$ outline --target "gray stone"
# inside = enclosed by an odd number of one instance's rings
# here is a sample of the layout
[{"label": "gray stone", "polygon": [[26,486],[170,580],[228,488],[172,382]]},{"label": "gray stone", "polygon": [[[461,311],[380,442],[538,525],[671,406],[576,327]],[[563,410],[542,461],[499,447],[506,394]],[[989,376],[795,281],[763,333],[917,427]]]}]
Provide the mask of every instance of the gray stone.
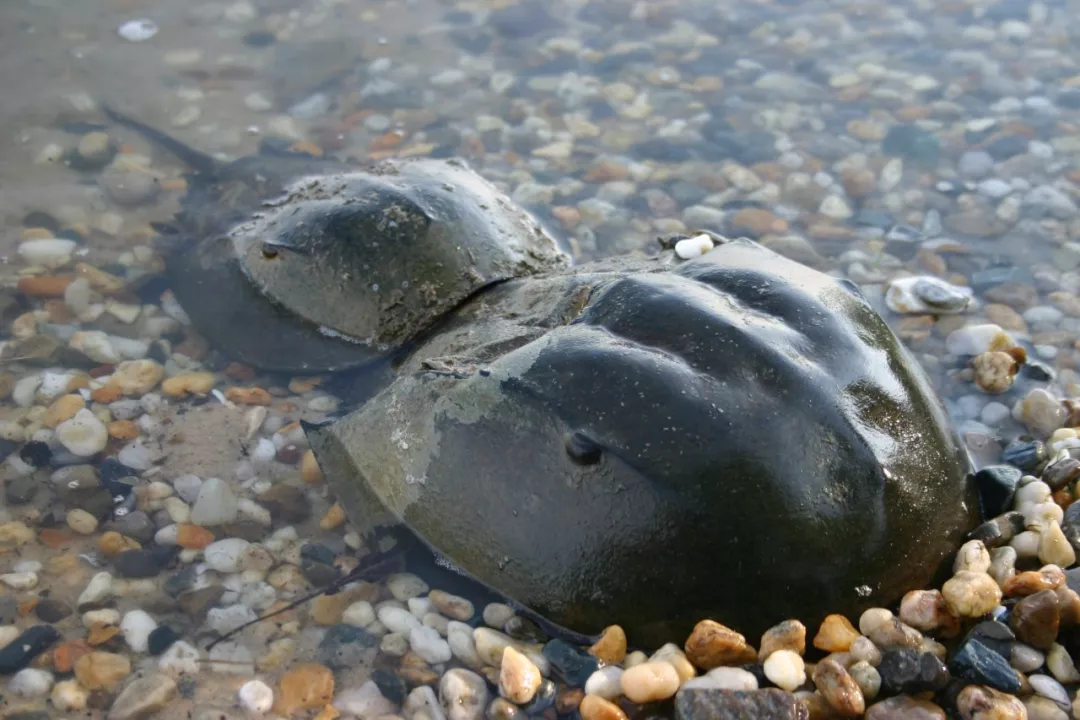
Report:
[{"label": "gray stone", "polygon": [[675,701],[675,720],[755,720],[759,718],[769,718],[773,720],[798,720],[801,707],[793,694],[777,689],[768,689],[749,691],[736,691],[709,689],[688,688],[678,691]]},{"label": "gray stone", "polygon": [[966,151],[959,159],[957,165],[957,169],[960,174],[966,178],[977,179],[982,178],[989,174],[993,169],[994,165],[994,161],[990,154],[982,150]]},{"label": "gray stone", "polygon": [[163,708],[177,693],[177,685],[173,679],[164,674],[155,674],[136,680],[128,685],[115,700],[108,713],[107,720],[136,720],[149,717]]}]

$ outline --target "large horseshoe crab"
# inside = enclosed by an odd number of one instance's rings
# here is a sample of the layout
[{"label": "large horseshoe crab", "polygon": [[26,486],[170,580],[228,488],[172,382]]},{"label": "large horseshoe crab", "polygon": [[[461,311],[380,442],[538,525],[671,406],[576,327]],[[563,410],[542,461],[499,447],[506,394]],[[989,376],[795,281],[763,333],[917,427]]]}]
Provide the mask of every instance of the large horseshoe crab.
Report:
[{"label": "large horseshoe crab", "polygon": [[[723,242],[704,256],[683,263],[670,250],[650,258],[613,259],[572,268],[535,221],[460,162],[427,160],[392,162],[361,170],[307,159],[269,157],[220,165],[207,160],[178,222],[184,239],[166,260],[175,291],[200,330],[227,355],[273,370],[334,370],[396,355],[394,371],[375,396],[341,420],[307,430],[321,467],[356,526],[365,532],[399,522],[445,561],[557,626],[586,635],[618,622],[642,645],[677,638],[706,616],[752,633],[788,616],[814,622],[829,612],[853,613],[873,604],[889,603],[930,581],[979,515],[968,460],[922,370],[856,288],[743,240]],[[195,204],[209,201],[223,209],[203,214],[213,222],[193,222]]]}]

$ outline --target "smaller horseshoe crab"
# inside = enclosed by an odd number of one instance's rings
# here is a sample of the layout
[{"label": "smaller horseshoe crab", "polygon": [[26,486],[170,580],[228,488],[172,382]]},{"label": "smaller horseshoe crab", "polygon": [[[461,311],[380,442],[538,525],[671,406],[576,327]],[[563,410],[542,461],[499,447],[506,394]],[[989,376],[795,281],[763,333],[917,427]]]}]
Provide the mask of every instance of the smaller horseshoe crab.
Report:
[{"label": "smaller horseshoe crab", "polygon": [[[188,221],[185,242],[166,259],[176,292],[198,328],[226,354],[268,369],[306,370],[351,367],[397,350],[392,375],[374,397],[342,419],[306,430],[328,482],[361,532],[401,525],[456,570],[513,599],[551,626],[586,635],[619,622],[638,644],[658,644],[683,635],[701,617],[714,617],[751,634],[789,616],[814,623],[830,612],[853,614],[871,605],[889,603],[932,580],[979,518],[968,458],[921,368],[853,285],[790,261],[748,240],[725,241],[701,257],[681,263],[670,250],[649,258],[618,258],[570,268],[550,238],[523,212],[459,162],[430,160],[386,163],[367,171],[290,161],[279,170],[251,174],[255,161],[206,166],[195,186],[226,196],[236,182],[245,200],[202,225]],[[284,194],[271,178],[297,178]],[[269,201],[254,203],[261,187]]]},{"label": "smaller horseshoe crab", "polygon": [[224,164],[113,110],[109,117],[133,128],[169,149],[193,167],[190,188],[175,222],[178,233],[170,237],[166,268],[173,291],[201,333],[229,356],[265,370],[312,372],[339,370],[370,363],[407,344],[472,294],[493,283],[564,267],[569,259],[532,218],[462,162],[421,159],[381,162],[361,171],[334,161],[293,154],[256,155]]}]

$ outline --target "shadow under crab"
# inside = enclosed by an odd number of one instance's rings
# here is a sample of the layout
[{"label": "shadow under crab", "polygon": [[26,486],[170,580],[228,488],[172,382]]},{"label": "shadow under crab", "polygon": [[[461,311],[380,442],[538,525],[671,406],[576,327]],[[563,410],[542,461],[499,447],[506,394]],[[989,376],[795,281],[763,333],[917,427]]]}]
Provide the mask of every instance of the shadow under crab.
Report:
[{"label": "shadow under crab", "polygon": [[[670,250],[650,258],[621,258],[572,267],[534,220],[464,165],[450,161],[417,160],[387,163],[368,170],[327,165],[280,173],[277,188],[261,187],[270,203],[242,203],[204,228],[189,223],[167,260],[175,291],[196,325],[225,354],[267,369],[305,371],[362,367],[392,355],[393,364],[371,398],[344,418],[307,431],[328,482],[358,529],[366,533],[402,523],[446,564],[509,597],[554,627],[591,635],[616,622],[640,645],[679,639],[703,616],[753,634],[789,616],[816,623],[828,612],[854,614],[871,605],[888,604],[932,579],[979,518],[968,459],[921,368],[855,288],[744,240],[724,242],[700,258],[681,263]],[[213,167],[189,202],[220,200],[229,169],[242,170],[243,161]]]}]

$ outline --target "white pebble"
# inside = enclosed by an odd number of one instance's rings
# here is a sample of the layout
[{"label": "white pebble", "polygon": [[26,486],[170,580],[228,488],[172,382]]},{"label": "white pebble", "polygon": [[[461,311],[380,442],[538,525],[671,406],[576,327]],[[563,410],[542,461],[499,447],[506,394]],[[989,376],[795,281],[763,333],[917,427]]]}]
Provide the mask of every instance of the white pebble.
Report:
[{"label": "white pebble", "polygon": [[378,620],[391,632],[407,635],[414,629],[422,627],[420,620],[407,610],[403,608],[391,606],[383,606],[377,612]]},{"label": "white pebble", "polygon": [[34,572],[14,572],[0,575],[0,582],[14,589],[19,590],[31,589],[37,585],[38,581],[38,575]]},{"label": "white pebble", "polygon": [[223,607],[212,608],[207,612],[206,624],[209,628],[220,634],[227,633],[246,623],[257,619],[256,615],[252,609],[242,604],[236,604]]},{"label": "white pebble", "polygon": [[274,694],[272,689],[262,681],[257,679],[246,682],[238,691],[238,697],[241,707],[250,712],[261,714],[268,712],[273,704]]},{"label": "white pebble", "polygon": [[158,32],[158,26],[152,20],[143,18],[125,22],[118,27],[117,32],[123,38],[131,42],[143,42],[155,36]]},{"label": "white pebble", "polygon": [[514,610],[508,605],[501,603],[490,603],[484,608],[483,615],[484,622],[490,627],[501,630],[506,624],[515,614]]},{"label": "white pebble", "polygon": [[416,617],[421,620],[427,614],[432,611],[432,604],[430,599],[426,597],[422,598],[417,598],[409,598],[406,604],[410,612]]},{"label": "white pebble", "polygon": [[52,674],[44,670],[32,668],[25,668],[16,673],[9,681],[7,688],[10,693],[17,696],[31,698],[45,696],[53,686],[54,678]]},{"label": "white pebble", "polygon": [[478,654],[473,636],[473,627],[458,621],[450,621],[447,626],[447,641],[454,656],[464,664],[474,668],[481,668],[484,664]]},{"label": "white pebble", "polygon": [[147,613],[140,609],[130,611],[125,614],[120,624],[120,629],[124,636],[125,641],[132,650],[139,653],[148,652],[148,640],[150,633],[158,627],[156,621]]},{"label": "white pebble", "polygon": [[410,573],[400,573],[389,577],[386,584],[388,590],[390,591],[394,598],[402,602],[406,602],[411,598],[417,597],[426,594],[429,590],[428,585],[419,577]]},{"label": "white pebble", "polygon": [[240,564],[250,543],[242,538],[228,538],[211,543],[204,550],[204,558],[208,567],[221,573],[235,573],[240,571]]},{"label": "white pebble", "polygon": [[108,432],[106,427],[90,410],[83,408],[76,413],[74,417],[61,423],[56,429],[56,437],[68,451],[81,457],[88,457],[104,450],[108,440]]},{"label": "white pebble", "polygon": [[20,631],[18,627],[11,625],[7,625],[3,626],[0,626],[0,649],[4,648],[20,635]]},{"label": "white pebble", "polygon": [[767,678],[780,688],[792,692],[805,683],[806,678],[804,661],[798,654],[790,650],[776,650],[766,659],[763,665],[763,671]]},{"label": "white pebble", "polygon": [[414,652],[431,665],[449,661],[452,656],[451,648],[435,629],[424,626],[411,629],[409,635],[409,643]]},{"label": "white pebble", "polygon": [[89,629],[96,625],[106,627],[119,625],[121,620],[121,616],[118,610],[111,608],[104,608],[100,609],[87,611],[82,617],[83,626]]},{"label": "white pebble", "polygon": [[714,247],[714,243],[710,236],[705,234],[701,234],[693,237],[680,240],[675,244],[674,251],[679,258],[686,260],[701,256],[711,251]]},{"label": "white pebble", "polygon": [[208,670],[213,673],[243,675],[254,675],[254,658],[250,650],[243,646],[232,642],[222,642],[210,650],[208,655],[209,665]]},{"label": "white pebble", "polygon": [[584,689],[586,694],[593,695],[609,700],[613,700],[622,694],[621,677],[624,671],[620,666],[608,666],[600,669],[591,674],[587,680]]},{"label": "white pebble", "polygon": [[190,675],[198,673],[201,666],[199,650],[185,641],[179,640],[169,647],[161,656],[158,662],[159,669],[171,675]]},{"label": "white pebble", "polygon": [[375,612],[370,602],[366,601],[357,601],[348,606],[342,614],[342,623],[359,627],[364,627],[376,621]]},{"label": "white pebble", "polygon": [[77,246],[76,242],[68,239],[56,238],[41,238],[22,242],[18,247],[17,252],[24,261],[33,265],[41,265],[52,269],[61,267],[69,262]]},{"label": "white pebble", "polygon": [[334,708],[344,714],[360,718],[376,718],[382,716],[392,715],[398,711],[395,704],[383,696],[375,682],[370,680],[358,688],[344,690],[338,693],[333,702]]}]

